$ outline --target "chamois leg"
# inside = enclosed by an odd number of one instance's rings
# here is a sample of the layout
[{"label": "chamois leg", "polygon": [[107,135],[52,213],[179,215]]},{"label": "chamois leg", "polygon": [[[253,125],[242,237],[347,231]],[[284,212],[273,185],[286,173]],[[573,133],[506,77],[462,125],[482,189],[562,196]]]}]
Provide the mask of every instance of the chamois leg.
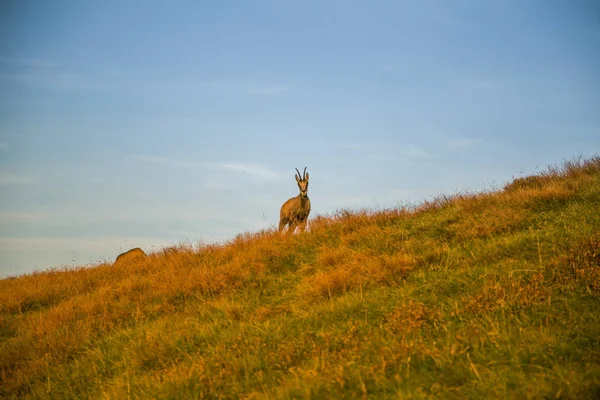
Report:
[{"label": "chamois leg", "polygon": [[288,222],[289,221],[287,221],[283,219],[281,219],[279,223],[279,232],[282,233],[285,228],[285,227]]},{"label": "chamois leg", "polygon": [[299,228],[300,233],[304,231],[305,226],[304,221],[306,220],[302,219],[299,219],[297,224]]},{"label": "chamois leg", "polygon": [[301,232],[305,232],[306,231],[307,223],[307,218],[304,219],[304,220],[300,222],[300,226]]},{"label": "chamois leg", "polygon": [[290,221],[288,232],[288,233],[293,234],[295,233],[296,229],[298,226],[298,221],[296,220],[292,220],[294,221]]}]

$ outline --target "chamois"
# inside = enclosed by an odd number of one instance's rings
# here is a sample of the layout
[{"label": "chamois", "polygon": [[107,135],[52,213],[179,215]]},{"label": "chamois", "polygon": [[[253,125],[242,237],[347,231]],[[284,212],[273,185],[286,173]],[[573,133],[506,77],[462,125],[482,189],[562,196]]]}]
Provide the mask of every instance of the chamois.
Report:
[{"label": "chamois", "polygon": [[289,225],[289,230],[292,234],[299,225],[302,231],[306,230],[307,221],[311,207],[310,200],[307,195],[309,176],[305,167],[302,177],[296,167],[297,174],[295,176],[300,192],[298,196],[291,198],[284,203],[281,208],[280,213],[279,231],[282,232],[286,225]]}]

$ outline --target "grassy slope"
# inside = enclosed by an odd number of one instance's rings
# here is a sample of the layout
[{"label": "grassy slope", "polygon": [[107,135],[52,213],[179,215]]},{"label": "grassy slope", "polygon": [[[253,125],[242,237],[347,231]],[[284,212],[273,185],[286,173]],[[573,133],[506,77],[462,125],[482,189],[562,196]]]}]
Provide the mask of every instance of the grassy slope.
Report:
[{"label": "grassy slope", "polygon": [[442,198],[411,209],[353,212],[343,211],[334,216],[313,218],[310,233],[282,237],[273,231],[241,235],[224,246],[181,247],[154,254],[145,260],[121,265],[39,273],[0,281],[0,396],[31,398],[219,398],[329,398],[334,397],[421,398],[425,397],[470,398],[542,397],[589,398],[600,394],[600,157],[572,163],[536,176],[518,179],[499,192]]}]

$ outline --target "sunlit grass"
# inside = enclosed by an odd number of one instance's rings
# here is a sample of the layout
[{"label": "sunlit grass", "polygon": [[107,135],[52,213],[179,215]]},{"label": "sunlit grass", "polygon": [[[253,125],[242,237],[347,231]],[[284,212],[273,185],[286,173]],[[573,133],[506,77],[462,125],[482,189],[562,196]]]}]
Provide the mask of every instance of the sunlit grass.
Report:
[{"label": "sunlit grass", "polygon": [[534,176],[516,179],[500,191],[446,196],[414,206],[399,209],[347,211],[311,219],[309,233],[281,236],[274,230],[242,234],[224,245],[180,245],[129,262],[78,269],[50,271],[0,280],[0,397],[15,398],[439,398],[596,398],[600,394],[600,157],[571,162]]}]

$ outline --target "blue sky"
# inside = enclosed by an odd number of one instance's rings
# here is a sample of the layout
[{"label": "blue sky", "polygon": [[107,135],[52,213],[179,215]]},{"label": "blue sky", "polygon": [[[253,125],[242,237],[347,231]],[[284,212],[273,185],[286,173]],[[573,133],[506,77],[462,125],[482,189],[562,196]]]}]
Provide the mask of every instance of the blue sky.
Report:
[{"label": "blue sky", "polygon": [[418,202],[439,194],[499,188],[510,179],[580,155],[600,154],[600,6],[594,1],[513,0],[497,1],[332,1],[99,1],[0,1],[0,277],[53,267],[111,261],[122,251],[138,246],[149,252],[184,241],[214,242],[230,239],[238,233],[272,227],[277,225],[281,203],[298,194],[293,169],[308,166],[313,214],[329,214],[340,208],[378,208]]}]

